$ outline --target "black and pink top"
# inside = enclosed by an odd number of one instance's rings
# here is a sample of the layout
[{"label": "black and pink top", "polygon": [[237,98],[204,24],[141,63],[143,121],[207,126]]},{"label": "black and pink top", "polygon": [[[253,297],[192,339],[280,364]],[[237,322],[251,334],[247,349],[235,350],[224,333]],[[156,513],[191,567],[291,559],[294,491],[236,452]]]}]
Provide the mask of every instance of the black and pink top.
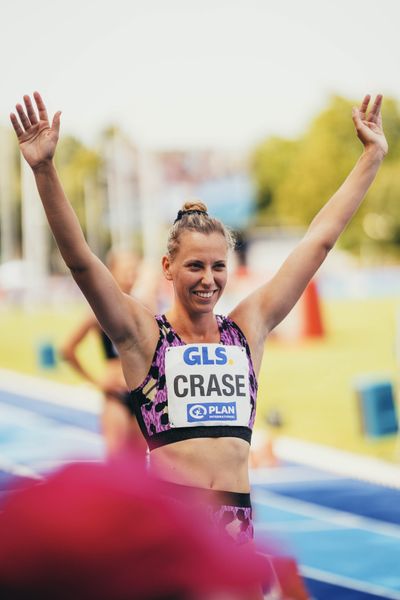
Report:
[{"label": "black and pink top", "polygon": [[160,331],[160,335],[149,372],[142,384],[130,393],[130,407],[135,413],[139,424],[150,449],[187,439],[213,437],[237,437],[250,442],[255,416],[257,390],[258,386],[247,340],[238,326],[228,317],[216,315],[221,341],[217,344],[186,344],[173,329],[164,315],[157,315],[156,320]]}]

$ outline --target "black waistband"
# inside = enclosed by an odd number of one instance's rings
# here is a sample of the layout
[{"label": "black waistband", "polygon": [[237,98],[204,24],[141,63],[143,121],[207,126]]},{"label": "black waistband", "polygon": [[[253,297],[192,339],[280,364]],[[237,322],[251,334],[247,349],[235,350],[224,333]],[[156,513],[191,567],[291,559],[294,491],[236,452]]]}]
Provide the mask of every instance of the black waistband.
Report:
[{"label": "black waistband", "polygon": [[156,433],[150,436],[146,436],[150,451],[161,446],[189,439],[204,438],[229,437],[240,438],[251,444],[252,429],[244,426],[197,426],[195,427],[186,427],[172,428],[165,431]]},{"label": "black waistband", "polygon": [[180,499],[181,496],[185,496],[189,499],[194,498],[200,501],[204,501],[215,505],[224,506],[222,505],[244,508],[251,508],[251,504],[250,493],[233,492],[229,491],[204,488],[194,486],[190,486],[162,480],[161,482],[164,493],[170,497]]}]

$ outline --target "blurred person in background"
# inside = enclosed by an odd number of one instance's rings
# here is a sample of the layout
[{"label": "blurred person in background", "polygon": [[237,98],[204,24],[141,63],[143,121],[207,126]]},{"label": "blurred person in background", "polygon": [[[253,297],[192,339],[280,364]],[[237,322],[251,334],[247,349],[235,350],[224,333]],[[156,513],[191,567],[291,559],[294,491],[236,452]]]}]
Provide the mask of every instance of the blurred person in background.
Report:
[{"label": "blurred person in background", "polygon": [[387,151],[387,143],[383,132],[380,112],[382,96],[378,96],[368,112],[370,96],[365,97],[359,109],[353,108],[353,119],[357,134],[363,145],[363,152],[348,177],[312,221],[304,237],[271,280],[251,293],[226,317],[214,314],[214,307],[224,290],[227,279],[227,259],[232,240],[229,232],[221,222],[209,216],[205,205],[199,202],[187,203],[179,213],[170,232],[166,254],[163,258],[164,275],[174,286],[173,304],[166,314],[154,317],[148,309],[120,290],[106,267],[91,251],[85,240],[77,218],[63,191],[53,163],[53,158],[58,139],[61,113],[56,112],[51,125],[41,96],[35,92],[36,111],[29,96],[24,96],[24,106],[17,104],[18,117],[12,113],[11,119],[24,157],[32,168],[49,223],[62,255],[74,278],[89,302],[101,325],[118,349],[134,409],[150,450],[150,467],[171,485],[172,494],[184,485],[197,489],[210,504],[210,517],[215,524],[240,543],[252,540],[253,531],[248,462],[251,434],[255,417],[257,380],[267,336],[291,310],[361,203],[374,178]]},{"label": "blurred person in background", "polygon": [[[107,450],[110,455],[117,452],[127,444],[133,444],[145,452],[147,447],[137,422],[135,415],[131,410],[129,402],[130,393],[126,384],[118,352],[112,341],[101,328],[93,312],[90,312],[78,325],[60,349],[60,354],[74,369],[81,376],[101,390],[104,400],[101,422]],[[132,294],[139,275],[140,265],[139,257],[129,251],[115,250],[110,250],[106,258],[106,264],[119,287],[123,293]],[[103,375],[100,380],[85,366],[79,356],[79,347],[92,330],[96,333],[99,339],[105,363]],[[136,295],[137,299],[145,304],[151,311],[155,311],[155,290],[154,284],[147,290],[142,289],[140,295]]]}]

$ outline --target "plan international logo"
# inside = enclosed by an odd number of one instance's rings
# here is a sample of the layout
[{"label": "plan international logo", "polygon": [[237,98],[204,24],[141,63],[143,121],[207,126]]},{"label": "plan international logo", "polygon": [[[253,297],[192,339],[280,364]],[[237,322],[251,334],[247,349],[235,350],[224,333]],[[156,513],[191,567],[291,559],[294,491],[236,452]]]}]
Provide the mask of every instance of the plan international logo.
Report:
[{"label": "plan international logo", "polygon": [[192,404],[187,404],[187,418],[188,422],[196,422],[212,420],[212,421],[219,420],[231,420],[235,421],[237,419],[236,408],[236,402],[222,403],[214,402],[216,403]]}]

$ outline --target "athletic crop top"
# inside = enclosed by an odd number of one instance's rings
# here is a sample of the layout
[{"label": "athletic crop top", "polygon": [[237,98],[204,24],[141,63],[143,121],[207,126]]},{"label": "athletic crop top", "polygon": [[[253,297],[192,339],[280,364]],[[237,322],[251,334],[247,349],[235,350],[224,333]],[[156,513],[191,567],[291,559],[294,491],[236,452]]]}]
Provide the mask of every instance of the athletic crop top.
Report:
[{"label": "athletic crop top", "polygon": [[156,320],[160,331],[160,335],[149,372],[142,384],[130,393],[131,410],[135,412],[140,427],[150,449],[187,439],[213,437],[237,437],[250,442],[255,417],[257,382],[247,341],[241,330],[230,318],[216,315],[220,336],[220,344],[200,343],[185,344],[173,329],[164,315],[157,315]]}]

